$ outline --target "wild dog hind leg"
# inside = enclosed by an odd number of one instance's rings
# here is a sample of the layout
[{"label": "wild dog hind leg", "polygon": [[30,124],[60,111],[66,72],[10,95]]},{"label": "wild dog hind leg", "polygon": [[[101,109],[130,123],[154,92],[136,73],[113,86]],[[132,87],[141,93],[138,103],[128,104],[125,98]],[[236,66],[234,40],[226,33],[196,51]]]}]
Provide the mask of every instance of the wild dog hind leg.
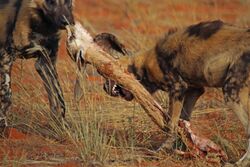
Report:
[{"label": "wild dog hind leg", "polygon": [[[249,91],[248,87],[244,87],[246,88],[242,88],[238,91],[234,89],[233,91],[232,89],[230,94],[225,93],[224,92],[227,105],[231,108],[238,117],[243,125],[247,133],[248,141],[248,146],[246,152],[242,157],[236,164],[239,166],[247,167],[250,166],[250,142],[249,123],[249,107],[247,103]],[[247,112],[248,110],[248,114]],[[234,92],[236,93],[233,93]]]},{"label": "wild dog hind leg", "polygon": [[249,93],[249,85],[246,85],[248,86],[242,88],[239,93],[241,103],[243,104],[244,110],[245,110],[247,114],[244,113],[244,118],[246,118],[245,125],[244,124],[247,133],[248,143],[248,147],[245,154],[243,156],[236,164],[239,166],[250,166],[250,112]]},{"label": "wild dog hind leg", "polygon": [[236,114],[243,125],[247,133],[248,142],[248,146],[246,150],[246,152],[243,156],[236,164],[238,166],[249,167],[250,165],[250,120],[249,99],[249,87],[248,80],[250,69],[249,63],[250,58],[250,54],[243,54],[243,55],[228,72],[227,76],[228,76],[224,86],[223,91],[225,99],[226,102],[229,106],[235,113]]},{"label": "wild dog hind leg", "polygon": [[10,107],[11,103],[11,71],[12,61],[13,61],[11,56],[4,51],[1,51],[0,49],[0,133],[3,133],[4,130],[7,125],[7,121],[6,114]]}]

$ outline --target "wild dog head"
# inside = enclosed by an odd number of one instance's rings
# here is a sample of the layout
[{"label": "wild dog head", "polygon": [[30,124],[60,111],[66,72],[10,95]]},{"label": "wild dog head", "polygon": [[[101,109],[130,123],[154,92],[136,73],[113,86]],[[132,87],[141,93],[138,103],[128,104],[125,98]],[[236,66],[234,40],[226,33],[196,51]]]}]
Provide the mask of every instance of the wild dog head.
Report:
[{"label": "wild dog head", "polygon": [[39,15],[44,20],[53,25],[59,29],[65,29],[66,25],[70,24],[74,24],[74,18],[72,12],[73,4],[72,0],[30,0],[32,1],[31,6]]},{"label": "wild dog head", "polygon": [[[156,48],[154,48],[147,51],[143,51],[138,53],[138,54],[131,56],[125,56],[120,58],[119,61],[127,70],[130,73],[137,79],[148,92],[152,94],[158,90],[160,89],[162,90],[164,89],[162,84],[163,74],[161,70],[158,65],[158,61],[156,55]],[[109,95],[114,96],[119,96],[123,98],[128,101],[132,101],[134,97],[132,93],[121,85],[116,83],[116,82],[108,80],[104,83],[104,89]]]},{"label": "wild dog head", "polygon": [[[154,82],[146,68],[144,68],[144,58],[146,58],[142,55],[137,55],[132,57],[124,57],[120,59],[120,63],[126,67],[128,72],[132,74],[142,85],[148,92],[152,94],[158,90],[158,89],[162,89],[161,88],[155,81]],[[128,101],[130,101],[134,99],[134,97],[132,93],[121,85],[112,80],[106,79],[106,80],[103,86],[104,91],[108,94],[114,97],[121,97]],[[148,52],[142,53],[146,55],[149,53],[152,53],[150,52],[152,51]],[[135,57],[139,57],[142,59],[135,59]]]}]

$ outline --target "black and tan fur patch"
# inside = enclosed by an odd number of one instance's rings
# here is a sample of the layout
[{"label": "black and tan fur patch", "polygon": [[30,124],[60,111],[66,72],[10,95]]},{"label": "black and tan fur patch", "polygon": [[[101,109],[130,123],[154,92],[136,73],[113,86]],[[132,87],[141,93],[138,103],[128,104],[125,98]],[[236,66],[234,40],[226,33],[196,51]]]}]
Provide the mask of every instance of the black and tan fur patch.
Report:
[{"label": "black and tan fur patch", "polygon": [[[43,0],[0,0],[0,18],[1,22],[0,37],[0,101],[0,122],[4,119],[11,103],[11,67],[15,58],[37,58],[35,66],[37,71],[44,82],[45,87],[49,98],[51,109],[54,113],[59,112],[64,116],[65,109],[65,105],[62,90],[59,83],[55,66],[59,44],[60,34],[61,30],[63,30],[67,24],[74,24],[74,20],[72,12],[72,0],[49,0],[51,1]],[[39,50],[30,52],[34,46],[40,46],[48,54],[48,58]]]},{"label": "black and tan fur patch", "polygon": [[[120,64],[125,63],[129,70],[150,93],[160,90],[167,91],[169,96],[169,106],[166,119],[170,133],[174,132],[180,118],[187,120],[191,118],[193,108],[196,102],[204,92],[204,87],[209,87],[222,88],[225,100],[229,107],[234,111],[245,128],[248,136],[248,141],[250,144],[250,123],[249,98],[250,90],[248,80],[249,80],[250,66],[250,30],[223,23],[220,19],[215,21],[203,22],[175,31],[171,31],[158,42],[155,47],[143,53],[127,58],[128,60],[121,59]],[[243,164],[246,166],[250,166],[250,147],[248,147],[245,155],[237,162],[237,166]],[[112,86],[117,86],[114,81]],[[122,91],[122,89],[117,91]]]},{"label": "black and tan fur patch", "polygon": [[209,38],[214,34],[219,31],[222,26],[223,26],[223,22],[219,20],[215,20],[217,21],[207,22],[202,22],[195,25],[189,26],[186,31],[186,34],[187,32],[189,36],[193,36],[198,37],[205,40]]},{"label": "black and tan fur patch", "polygon": [[[155,47],[149,51],[130,57],[131,61],[124,61],[124,57],[121,62],[127,63],[129,71],[134,74],[137,79],[141,82],[148,91],[152,93],[158,90],[168,91],[170,94],[170,98],[175,98],[180,100],[184,98],[186,90],[203,90],[203,87],[222,87],[225,95],[225,99],[230,98],[236,102],[238,102],[237,98],[233,98],[233,92],[238,92],[245,84],[248,77],[249,67],[250,33],[245,33],[249,30],[226,24],[219,20],[204,22],[189,26],[187,28],[171,31],[168,32],[165,37],[158,41]],[[203,39],[203,43],[199,41]],[[201,95],[201,93],[193,93]],[[189,119],[189,115],[186,119]]]}]

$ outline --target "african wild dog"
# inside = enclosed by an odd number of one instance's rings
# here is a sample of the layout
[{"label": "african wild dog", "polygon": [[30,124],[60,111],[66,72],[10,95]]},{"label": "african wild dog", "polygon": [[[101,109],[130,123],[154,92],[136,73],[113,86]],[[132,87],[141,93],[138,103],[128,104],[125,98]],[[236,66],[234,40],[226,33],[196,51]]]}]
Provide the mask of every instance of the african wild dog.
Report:
[{"label": "african wild dog", "polygon": [[[120,63],[127,66],[128,71],[132,73],[149,92],[153,93],[158,90],[162,90],[168,92],[169,96],[169,109],[168,114],[170,117],[168,125],[170,134],[175,133],[175,129],[178,123],[179,117],[186,120],[190,119],[193,107],[198,99],[204,92],[204,87],[215,87],[222,88],[226,103],[236,114],[242,123],[246,130],[248,138],[248,146],[246,154],[235,164],[246,166],[250,166],[250,127],[249,86],[248,81],[250,66],[250,30],[236,27],[222,22],[223,21],[215,20],[217,21],[203,22],[175,31],[171,31],[157,43],[155,47],[145,52],[139,53],[138,55],[120,58]],[[112,96],[120,96],[128,100],[132,100],[133,96],[130,92],[114,82],[107,80],[104,86],[105,91]],[[174,139],[170,137],[166,143],[166,147],[170,148]]]},{"label": "african wild dog", "polygon": [[[74,19],[72,13],[72,0],[0,0],[0,18],[1,22],[0,37],[0,127],[2,132],[7,125],[6,118],[6,113],[9,109],[11,102],[11,66],[16,58],[26,59],[31,58],[37,58],[35,65],[37,71],[43,80],[47,93],[48,93],[51,110],[55,113],[60,110],[64,117],[65,107],[64,100],[61,88],[57,78],[57,73],[55,67],[60,36],[60,30],[65,29],[66,24],[74,24]],[[46,49],[46,51],[49,55],[48,60],[40,51],[32,52],[29,50],[35,46],[41,46]]]}]

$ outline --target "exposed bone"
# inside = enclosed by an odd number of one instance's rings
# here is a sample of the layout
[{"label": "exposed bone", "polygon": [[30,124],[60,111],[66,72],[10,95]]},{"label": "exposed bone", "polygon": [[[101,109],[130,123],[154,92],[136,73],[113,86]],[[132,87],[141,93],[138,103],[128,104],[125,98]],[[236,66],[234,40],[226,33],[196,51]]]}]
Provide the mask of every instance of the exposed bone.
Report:
[{"label": "exposed bone", "polygon": [[114,85],[112,89],[112,92],[116,94],[120,93],[117,91],[117,87],[119,86],[115,85]]}]

